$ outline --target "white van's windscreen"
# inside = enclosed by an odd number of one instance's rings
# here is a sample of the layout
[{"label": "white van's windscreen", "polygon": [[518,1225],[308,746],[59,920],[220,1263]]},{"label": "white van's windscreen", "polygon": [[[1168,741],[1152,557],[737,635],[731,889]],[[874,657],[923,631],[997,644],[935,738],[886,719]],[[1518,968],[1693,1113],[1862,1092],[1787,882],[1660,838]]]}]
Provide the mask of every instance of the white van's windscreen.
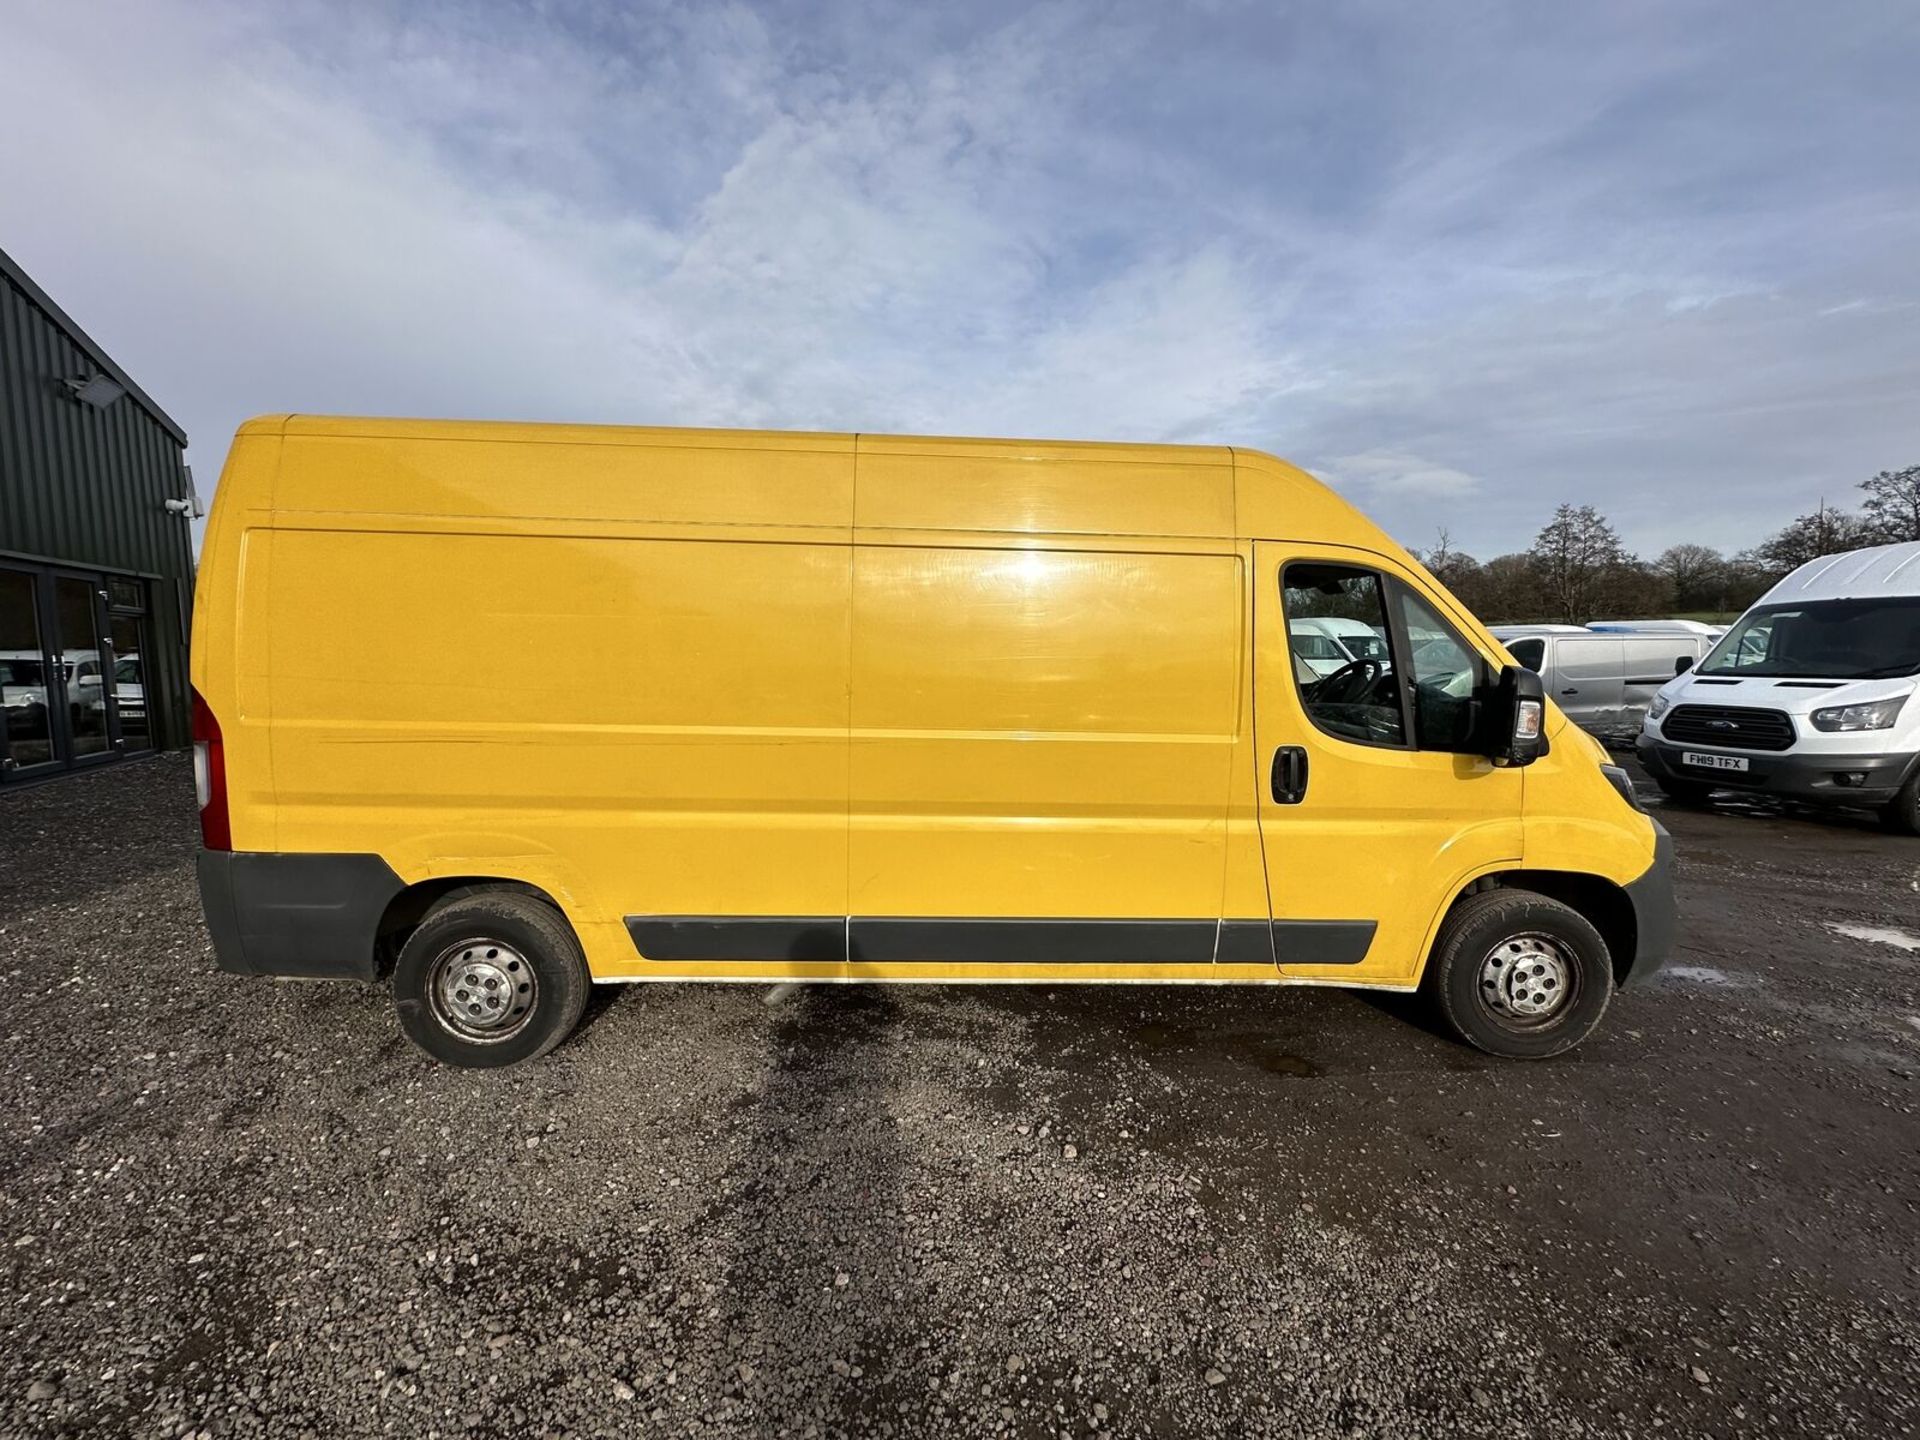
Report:
[{"label": "white van's windscreen", "polygon": [[1715,646],[1695,673],[1705,676],[1786,677],[1855,680],[1920,674],[1920,597],[1828,601],[1757,609],[1744,616]]}]

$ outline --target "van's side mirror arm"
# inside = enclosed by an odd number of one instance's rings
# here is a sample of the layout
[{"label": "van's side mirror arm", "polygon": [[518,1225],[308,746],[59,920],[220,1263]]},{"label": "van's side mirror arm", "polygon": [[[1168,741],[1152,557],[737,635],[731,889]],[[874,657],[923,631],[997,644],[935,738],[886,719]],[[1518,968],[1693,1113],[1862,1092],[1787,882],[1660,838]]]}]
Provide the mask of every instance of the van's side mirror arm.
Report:
[{"label": "van's side mirror arm", "polygon": [[1502,669],[1485,713],[1489,730],[1487,752],[1497,765],[1522,766],[1531,764],[1545,752],[1545,699],[1541,675],[1518,665],[1507,665]]}]

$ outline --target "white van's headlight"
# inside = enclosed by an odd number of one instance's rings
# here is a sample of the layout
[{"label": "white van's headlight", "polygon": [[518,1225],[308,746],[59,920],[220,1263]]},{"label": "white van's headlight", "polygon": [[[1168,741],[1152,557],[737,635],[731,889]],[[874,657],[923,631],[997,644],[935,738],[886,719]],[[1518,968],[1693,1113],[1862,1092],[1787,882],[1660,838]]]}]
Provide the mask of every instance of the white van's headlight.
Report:
[{"label": "white van's headlight", "polygon": [[1883,700],[1814,710],[1809,718],[1816,730],[1827,732],[1880,730],[1890,728],[1894,725],[1907,697],[1899,696]]},{"label": "white van's headlight", "polygon": [[1672,703],[1664,694],[1656,694],[1651,701],[1648,710],[1649,717],[1656,720],[1666,713]]}]

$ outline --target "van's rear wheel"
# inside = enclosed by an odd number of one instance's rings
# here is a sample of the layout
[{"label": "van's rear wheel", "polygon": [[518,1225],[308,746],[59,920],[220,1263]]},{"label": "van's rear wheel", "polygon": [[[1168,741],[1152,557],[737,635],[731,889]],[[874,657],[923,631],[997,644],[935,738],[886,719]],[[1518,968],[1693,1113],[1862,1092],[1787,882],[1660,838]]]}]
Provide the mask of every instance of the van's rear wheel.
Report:
[{"label": "van's rear wheel", "polygon": [[1612,959],[1604,939],[1584,917],[1564,904],[1526,890],[1498,889],[1471,896],[1455,907],[1442,928],[1429,963],[1425,986],[1448,1023],[1463,1040],[1489,1053],[1512,1058],[1545,1058],[1577,1045],[1596,1029],[1614,990]]},{"label": "van's rear wheel", "polygon": [[575,1028],[585,1007],[590,979],[580,946],[560,912],[538,899],[514,891],[481,891],[445,901],[430,910],[402,948],[394,976],[395,1003],[403,1030],[417,1046],[439,1060],[469,1068],[496,1068],[535,1058],[552,1049]]}]

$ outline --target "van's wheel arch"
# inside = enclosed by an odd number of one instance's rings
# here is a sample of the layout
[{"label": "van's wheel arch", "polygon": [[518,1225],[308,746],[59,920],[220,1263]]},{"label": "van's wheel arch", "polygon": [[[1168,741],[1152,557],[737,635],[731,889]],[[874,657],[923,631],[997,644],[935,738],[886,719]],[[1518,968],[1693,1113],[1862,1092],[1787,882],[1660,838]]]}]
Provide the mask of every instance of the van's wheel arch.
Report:
[{"label": "van's wheel arch", "polygon": [[521,888],[463,886],[433,903],[402,944],[393,974],[394,1001],[402,1028],[416,1046],[441,1061],[468,1068],[497,1068],[537,1058],[554,1048],[576,1027],[584,1011],[591,981],[584,954],[565,916],[545,897]]},{"label": "van's wheel arch", "polygon": [[1607,943],[1593,923],[1573,907],[1536,891],[1500,886],[1468,894],[1452,907],[1436,939],[1421,986],[1452,1030],[1470,1045],[1507,1058],[1544,1058],[1564,1052],[1587,1038],[1603,1018],[1615,987],[1614,961]]}]

